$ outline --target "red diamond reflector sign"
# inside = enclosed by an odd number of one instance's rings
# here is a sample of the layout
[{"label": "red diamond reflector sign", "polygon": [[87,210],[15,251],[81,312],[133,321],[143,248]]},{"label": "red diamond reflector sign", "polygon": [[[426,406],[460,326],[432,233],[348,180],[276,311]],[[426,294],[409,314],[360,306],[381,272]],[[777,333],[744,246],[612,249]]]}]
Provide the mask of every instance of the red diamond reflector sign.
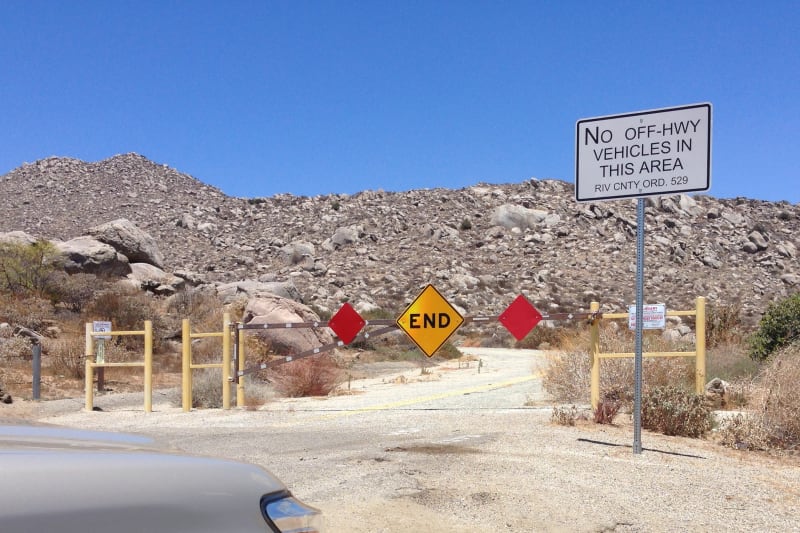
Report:
[{"label": "red diamond reflector sign", "polygon": [[499,316],[499,320],[518,341],[523,339],[543,318],[539,311],[532,305],[524,295],[519,295],[505,311]]},{"label": "red diamond reflector sign", "polygon": [[353,307],[349,303],[345,303],[329,321],[328,326],[339,338],[344,344],[350,344],[365,325],[365,321]]}]

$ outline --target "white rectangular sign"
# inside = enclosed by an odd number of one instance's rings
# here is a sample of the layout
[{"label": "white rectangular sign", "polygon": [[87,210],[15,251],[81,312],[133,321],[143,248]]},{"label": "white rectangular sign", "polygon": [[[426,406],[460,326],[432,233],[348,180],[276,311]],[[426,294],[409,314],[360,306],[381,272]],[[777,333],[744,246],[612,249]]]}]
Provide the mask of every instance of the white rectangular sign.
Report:
[{"label": "white rectangular sign", "polygon": [[[647,304],[643,306],[643,329],[664,329],[666,325],[666,308],[665,304]],[[636,305],[631,305],[629,308],[629,329],[635,330],[636,324]]]},{"label": "white rectangular sign", "polygon": [[593,118],[582,119],[577,122],[575,191],[577,202],[586,202],[702,191],[710,189],[711,167],[711,103],[704,103],[678,107]]},{"label": "white rectangular sign", "polygon": [[[112,332],[112,325],[110,321],[93,321],[93,332]],[[112,339],[112,336],[108,335],[95,335],[94,338],[100,340],[108,340]]]}]

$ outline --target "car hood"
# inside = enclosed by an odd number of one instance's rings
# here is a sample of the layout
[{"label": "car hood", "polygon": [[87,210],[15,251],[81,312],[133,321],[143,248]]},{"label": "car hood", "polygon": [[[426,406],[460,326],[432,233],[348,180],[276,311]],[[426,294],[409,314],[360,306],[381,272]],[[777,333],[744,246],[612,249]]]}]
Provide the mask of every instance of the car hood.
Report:
[{"label": "car hood", "polygon": [[263,495],[286,492],[286,487],[272,474],[257,466],[230,460],[188,455],[160,447],[150,438],[126,434],[81,430],[51,426],[15,424],[0,426],[0,470],[7,490],[0,505],[0,521],[3,531],[114,531],[118,533],[150,530],[144,524],[157,523],[164,525],[160,530],[180,532],[227,531],[265,531],[265,524],[259,506]]}]

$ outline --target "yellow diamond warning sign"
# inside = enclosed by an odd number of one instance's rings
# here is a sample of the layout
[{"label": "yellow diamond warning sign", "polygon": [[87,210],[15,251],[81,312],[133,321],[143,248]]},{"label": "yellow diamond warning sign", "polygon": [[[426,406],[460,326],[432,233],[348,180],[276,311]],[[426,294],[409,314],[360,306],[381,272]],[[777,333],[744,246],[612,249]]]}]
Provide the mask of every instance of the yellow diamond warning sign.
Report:
[{"label": "yellow diamond warning sign", "polygon": [[399,328],[403,330],[420,349],[424,353],[430,358],[463,323],[464,319],[430,283],[409,306],[396,321]]}]

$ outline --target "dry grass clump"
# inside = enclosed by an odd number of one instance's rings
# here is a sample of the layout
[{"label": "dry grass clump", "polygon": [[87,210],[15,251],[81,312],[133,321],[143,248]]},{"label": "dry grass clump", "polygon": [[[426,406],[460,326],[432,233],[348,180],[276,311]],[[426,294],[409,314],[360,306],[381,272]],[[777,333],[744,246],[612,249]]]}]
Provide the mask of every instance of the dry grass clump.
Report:
[{"label": "dry grass clump", "polygon": [[800,381],[800,345],[795,344],[782,350],[770,357],[755,380],[755,384],[758,394],[754,394],[750,404],[752,411],[749,415],[735,417],[722,425],[719,432],[722,444],[741,449],[756,449],[760,450],[773,449],[796,450],[800,445]]},{"label": "dry grass clump", "polygon": [[555,352],[547,354],[548,364],[543,377],[543,387],[557,402],[566,403],[573,402],[588,403],[590,394],[590,375],[591,367],[590,356],[586,351],[573,350],[568,352]]},{"label": "dry grass clump", "polygon": [[[221,369],[213,368],[209,369],[194,370],[192,384],[192,408],[220,409],[223,407],[223,386]],[[245,377],[245,403],[243,407],[248,410],[256,410],[274,397],[274,392],[269,385],[251,380]],[[176,406],[181,406],[182,402],[181,390],[177,388],[171,397],[171,403]],[[236,397],[236,384],[231,382],[231,397],[234,401]]]},{"label": "dry grass clump", "polygon": [[43,330],[47,324],[53,323],[56,318],[52,304],[48,300],[35,296],[0,295],[0,322],[5,322],[15,327],[21,326],[38,332]]},{"label": "dry grass clump", "polygon": [[0,337],[0,361],[5,361],[17,359],[22,360],[30,360],[32,357],[32,350],[30,341],[28,339],[21,337],[15,337]]},{"label": "dry grass clump", "polygon": [[55,339],[45,339],[43,347],[49,358],[49,367],[55,375],[81,379],[85,378],[85,339],[74,336]]},{"label": "dry grass clump", "polygon": [[615,417],[618,413],[625,402],[626,394],[622,391],[612,389],[604,393],[599,401],[594,413],[594,422],[600,424],[612,424]]},{"label": "dry grass clump", "polygon": [[577,406],[573,405],[561,407],[557,406],[553,408],[551,415],[551,421],[556,424],[564,426],[575,426],[579,413]]},{"label": "dry grass clump", "polygon": [[[202,369],[195,372],[192,378],[192,407],[197,408],[223,408],[223,393],[222,370],[215,368],[210,369]],[[180,405],[181,401],[180,395],[178,393],[175,404]],[[234,384],[229,384],[232,394],[235,394],[234,388]]]},{"label": "dry grass clump", "polygon": [[269,374],[275,388],[279,393],[286,397],[326,396],[335,390],[345,379],[345,374],[335,359],[326,353],[306,358],[275,367]]},{"label": "dry grass clump", "polygon": [[745,336],[742,318],[742,307],[740,303],[736,303],[709,305],[706,309],[706,339],[708,348],[714,348],[721,345],[741,345]]},{"label": "dry grass clump", "polygon": [[741,342],[726,342],[719,343],[708,350],[706,361],[706,375],[710,378],[717,377],[726,381],[731,382],[739,380],[751,380],[758,372],[759,368],[759,364],[750,357],[746,346]]}]

